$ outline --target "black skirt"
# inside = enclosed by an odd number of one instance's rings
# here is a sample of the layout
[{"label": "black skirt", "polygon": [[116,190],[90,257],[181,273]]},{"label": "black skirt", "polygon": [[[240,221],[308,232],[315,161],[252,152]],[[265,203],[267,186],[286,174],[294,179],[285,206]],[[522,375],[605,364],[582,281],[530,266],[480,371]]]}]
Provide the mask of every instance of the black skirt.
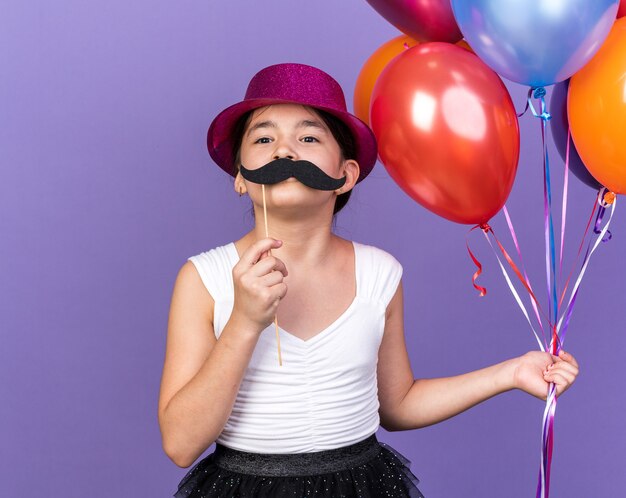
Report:
[{"label": "black skirt", "polygon": [[362,498],[395,497],[424,498],[417,487],[418,479],[410,470],[410,462],[389,445],[379,442],[374,434],[364,440],[341,448],[310,453],[286,454],[267,454],[243,452],[217,444],[215,451],[197,463],[179,483],[178,490],[173,496],[177,498],[290,498],[313,497],[342,498]]}]

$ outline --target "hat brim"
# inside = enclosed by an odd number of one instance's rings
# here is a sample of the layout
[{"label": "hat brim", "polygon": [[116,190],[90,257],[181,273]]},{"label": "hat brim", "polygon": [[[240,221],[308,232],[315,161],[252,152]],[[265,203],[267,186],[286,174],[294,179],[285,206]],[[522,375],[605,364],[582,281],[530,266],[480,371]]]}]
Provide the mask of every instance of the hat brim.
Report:
[{"label": "hat brim", "polygon": [[369,126],[352,114],[327,107],[279,99],[248,99],[232,105],[225,109],[214,118],[207,132],[207,147],[210,155],[217,165],[232,176],[236,176],[233,153],[234,139],[233,134],[236,123],[247,112],[273,104],[298,104],[325,111],[341,120],[350,129],[355,141],[356,155],[355,159],[359,165],[360,171],[357,183],[361,181],[372,171],[377,159],[377,145],[375,136]]}]

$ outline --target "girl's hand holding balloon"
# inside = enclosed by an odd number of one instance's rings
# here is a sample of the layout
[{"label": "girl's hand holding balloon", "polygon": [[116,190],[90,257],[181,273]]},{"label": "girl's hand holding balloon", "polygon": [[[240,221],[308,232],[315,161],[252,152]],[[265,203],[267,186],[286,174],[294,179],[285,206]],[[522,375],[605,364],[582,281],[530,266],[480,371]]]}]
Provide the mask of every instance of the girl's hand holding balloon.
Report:
[{"label": "girl's hand holding balloon", "polygon": [[231,317],[244,327],[251,328],[259,333],[273,322],[280,300],[287,294],[287,286],[283,280],[289,274],[283,261],[274,256],[268,255],[268,250],[279,248],[283,242],[272,238],[265,238],[257,241],[244,251],[239,261],[233,268],[234,298],[233,311]]},{"label": "girl's hand holding balloon", "polygon": [[562,350],[557,356],[538,351],[532,351],[514,360],[515,364],[513,372],[513,386],[543,400],[546,400],[550,383],[556,384],[556,393],[558,397],[573,384],[579,372],[579,367],[575,358],[570,354]]}]

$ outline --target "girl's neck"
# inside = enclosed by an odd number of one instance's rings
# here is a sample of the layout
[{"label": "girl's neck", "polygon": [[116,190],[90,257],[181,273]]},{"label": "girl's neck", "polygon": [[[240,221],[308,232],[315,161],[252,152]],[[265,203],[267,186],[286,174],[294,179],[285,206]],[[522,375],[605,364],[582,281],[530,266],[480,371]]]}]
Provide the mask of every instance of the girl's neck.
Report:
[{"label": "girl's neck", "polygon": [[[280,248],[272,250],[272,254],[284,261],[313,268],[317,266],[322,265],[337,243],[339,238],[331,231],[330,226],[321,224],[319,219],[306,222],[291,223],[269,217],[268,221],[269,237],[280,240],[284,243]],[[243,250],[256,241],[266,237],[264,220],[262,216],[256,220],[255,228],[242,238]]]}]

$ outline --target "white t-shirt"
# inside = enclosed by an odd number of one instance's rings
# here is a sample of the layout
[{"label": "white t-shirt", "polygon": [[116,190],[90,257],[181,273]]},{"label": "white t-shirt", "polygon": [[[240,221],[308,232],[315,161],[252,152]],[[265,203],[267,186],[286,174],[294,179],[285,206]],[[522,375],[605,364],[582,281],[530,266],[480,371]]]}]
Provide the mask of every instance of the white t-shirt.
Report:
[{"label": "white t-shirt", "polygon": [[[283,365],[279,365],[274,322],[262,332],[242,381],[232,412],[217,442],[238,450],[261,453],[295,453],[320,451],[353,444],[376,432],[380,424],[376,373],[379,348],[384,330],[386,309],[398,286],[404,268],[390,253],[373,246],[353,242],[355,254],[356,296],[348,308],[329,326],[308,340],[303,340],[282,329],[278,320]],[[215,302],[214,315],[215,336],[219,337],[232,312],[234,299],[232,269],[240,258],[233,242],[188,258],[196,267],[203,282]]]}]

